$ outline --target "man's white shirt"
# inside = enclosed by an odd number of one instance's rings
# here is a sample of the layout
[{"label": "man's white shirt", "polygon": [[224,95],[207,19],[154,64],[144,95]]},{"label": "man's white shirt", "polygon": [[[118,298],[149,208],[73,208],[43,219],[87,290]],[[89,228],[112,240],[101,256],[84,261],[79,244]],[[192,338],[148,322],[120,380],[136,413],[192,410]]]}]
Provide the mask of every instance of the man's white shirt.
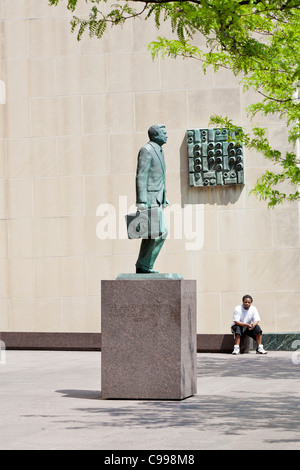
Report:
[{"label": "man's white shirt", "polygon": [[235,323],[235,321],[238,321],[249,324],[252,322],[261,321],[260,317],[257,310],[255,306],[251,305],[248,310],[244,309],[243,305],[239,305],[235,307],[233,314],[233,318],[232,327]]}]

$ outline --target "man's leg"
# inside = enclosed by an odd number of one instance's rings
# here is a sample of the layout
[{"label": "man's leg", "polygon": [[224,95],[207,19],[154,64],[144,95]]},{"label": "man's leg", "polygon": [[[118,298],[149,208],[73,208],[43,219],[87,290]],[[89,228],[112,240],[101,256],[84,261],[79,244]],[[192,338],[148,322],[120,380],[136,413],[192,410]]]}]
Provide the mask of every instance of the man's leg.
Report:
[{"label": "man's leg", "polygon": [[234,345],[236,345],[240,346],[240,338],[241,338],[240,334],[235,334],[234,343]]},{"label": "man's leg", "polygon": [[247,330],[246,334],[254,339],[256,339],[255,340],[257,344],[256,353],[259,354],[267,354],[267,353],[264,349],[262,343],[262,331],[259,325],[256,325],[254,329],[252,330]]},{"label": "man's leg", "polygon": [[253,332],[255,336],[255,339],[257,344],[256,353],[259,354],[267,354],[267,353],[264,349],[262,343],[262,331],[259,325],[257,325],[254,330]]},{"label": "man's leg", "polygon": [[240,354],[240,345],[241,335],[243,334],[242,329],[241,327],[237,325],[233,325],[231,329],[234,334],[234,348],[232,354],[236,355]]},{"label": "man's leg", "polygon": [[262,339],[262,333],[259,333],[257,334],[255,340],[256,338],[257,348],[261,345]]},{"label": "man's leg", "polygon": [[136,268],[141,270],[145,269],[146,270],[152,271],[154,263],[162,247],[165,240],[166,239],[161,236],[155,239],[144,239],[142,240],[139,254],[138,259],[136,263]]},{"label": "man's leg", "polygon": [[139,254],[138,259],[136,263],[136,270],[140,272],[144,271],[146,272],[150,272],[153,270],[153,266],[160,251],[167,237],[168,233],[168,229],[162,208],[160,208],[161,212],[161,230],[162,234],[158,237],[153,239],[144,239],[142,240]]}]

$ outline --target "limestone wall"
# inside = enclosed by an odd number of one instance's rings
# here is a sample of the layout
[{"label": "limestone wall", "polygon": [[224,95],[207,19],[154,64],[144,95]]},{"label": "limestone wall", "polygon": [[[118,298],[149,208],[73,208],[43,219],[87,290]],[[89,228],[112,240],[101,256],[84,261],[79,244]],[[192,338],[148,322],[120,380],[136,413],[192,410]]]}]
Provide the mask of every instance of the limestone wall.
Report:
[{"label": "limestone wall", "polygon": [[[169,138],[165,150],[168,196],[171,206],[165,213],[170,219],[170,235],[155,266],[162,272],[180,272],[186,279],[197,279],[198,333],[228,333],[233,309],[245,293],[251,293],[263,319],[262,327],[265,332],[300,331],[299,302],[299,204],[281,206],[272,211],[248,192],[267,166],[267,160],[255,154],[246,153],[246,185],[239,187],[202,189],[189,187],[185,133],[188,128],[206,128],[211,114],[226,114],[239,124],[250,126],[244,107],[256,98],[251,93],[243,94],[238,80],[226,71],[204,75],[198,62],[191,60],[152,60],[146,46],[158,34],[152,23],[139,21],[127,24],[121,29],[108,30],[102,41],[85,38],[79,43],[70,31],[70,14],[64,5],[49,8],[47,0],[2,0],[0,4],[0,78],[1,82],[0,117],[0,331],[99,332],[101,315],[100,296],[100,279],[113,279],[121,272],[133,272],[140,241],[127,240],[124,234],[123,214],[135,203],[135,170],[138,150],[148,140],[147,128],[157,122],[166,124]],[[286,127],[279,121],[260,118],[275,145],[282,149],[286,147]],[[106,228],[110,238],[105,238],[105,220],[110,221]],[[105,219],[105,211],[109,207],[111,216]]]}]

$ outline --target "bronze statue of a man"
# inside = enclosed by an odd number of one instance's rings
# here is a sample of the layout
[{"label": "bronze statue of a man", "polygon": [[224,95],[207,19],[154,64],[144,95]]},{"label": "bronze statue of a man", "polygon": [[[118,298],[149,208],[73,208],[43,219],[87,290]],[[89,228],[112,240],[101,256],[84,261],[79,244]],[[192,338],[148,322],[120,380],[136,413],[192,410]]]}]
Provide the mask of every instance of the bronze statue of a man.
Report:
[{"label": "bronze statue of a man", "polygon": [[136,264],[136,273],[155,273],[159,271],[153,271],[153,266],[166,238],[168,233],[168,229],[164,215],[163,210],[169,203],[166,197],[166,185],[165,174],[166,168],[162,146],[167,142],[167,133],[164,125],[156,124],[150,127],[148,131],[149,141],[139,150],[136,177],[136,202],[138,211],[156,207],[158,208],[159,218],[159,232],[157,237],[151,237],[142,239],[139,255]]}]

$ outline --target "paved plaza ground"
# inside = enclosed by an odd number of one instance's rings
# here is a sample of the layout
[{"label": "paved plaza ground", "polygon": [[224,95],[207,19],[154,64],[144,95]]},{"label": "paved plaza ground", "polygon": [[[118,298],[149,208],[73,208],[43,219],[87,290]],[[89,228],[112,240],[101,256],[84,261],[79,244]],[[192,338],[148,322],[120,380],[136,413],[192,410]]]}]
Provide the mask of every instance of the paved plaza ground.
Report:
[{"label": "paved plaza ground", "polygon": [[270,351],[267,356],[256,355],[253,351],[242,355],[198,353],[197,394],[182,401],[101,400],[101,353],[88,351],[25,351],[7,350],[4,364],[0,364],[0,399],[1,435],[0,450],[39,449],[158,450],[195,450],[268,449],[285,450],[300,449],[300,367],[298,353],[290,351]]}]

